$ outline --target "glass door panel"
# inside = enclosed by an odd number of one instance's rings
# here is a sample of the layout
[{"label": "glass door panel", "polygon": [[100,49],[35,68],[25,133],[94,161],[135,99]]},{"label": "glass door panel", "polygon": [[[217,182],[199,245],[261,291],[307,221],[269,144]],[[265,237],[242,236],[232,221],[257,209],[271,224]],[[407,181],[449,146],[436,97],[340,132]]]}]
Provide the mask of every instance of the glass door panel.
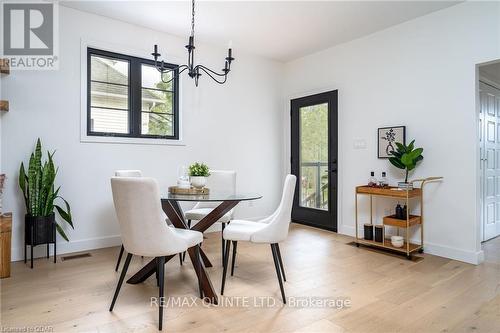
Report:
[{"label": "glass door panel", "polygon": [[328,103],[322,103],[320,104],[302,107],[299,110],[300,123],[299,127],[300,137],[300,188],[300,205],[304,207],[324,210],[328,210],[329,206],[328,193],[329,182],[328,177]]}]

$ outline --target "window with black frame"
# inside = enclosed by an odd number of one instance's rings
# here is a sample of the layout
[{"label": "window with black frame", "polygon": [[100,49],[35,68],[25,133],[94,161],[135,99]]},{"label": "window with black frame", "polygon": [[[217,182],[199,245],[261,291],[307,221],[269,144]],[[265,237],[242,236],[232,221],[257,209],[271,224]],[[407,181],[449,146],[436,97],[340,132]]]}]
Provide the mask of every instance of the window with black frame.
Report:
[{"label": "window with black frame", "polygon": [[[178,79],[171,80],[167,75],[163,75],[163,81],[160,73],[154,66],[154,61],[111,52],[88,48],[87,53],[87,81],[88,85],[87,104],[87,134],[91,136],[114,136],[118,137],[179,139],[178,112]],[[167,64],[170,68],[176,65]]]}]

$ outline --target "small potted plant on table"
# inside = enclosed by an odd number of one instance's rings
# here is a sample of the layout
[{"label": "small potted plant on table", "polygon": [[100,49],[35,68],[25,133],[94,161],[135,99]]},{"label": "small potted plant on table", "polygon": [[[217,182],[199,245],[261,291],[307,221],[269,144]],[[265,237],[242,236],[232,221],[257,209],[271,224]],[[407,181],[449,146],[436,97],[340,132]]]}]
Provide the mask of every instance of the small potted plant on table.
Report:
[{"label": "small potted plant on table", "polygon": [[409,172],[413,170],[420,161],[424,158],[422,154],[424,148],[415,148],[414,145],[415,139],[407,145],[402,144],[398,142],[395,142],[397,149],[391,152],[393,156],[389,158],[390,163],[396,167],[400,169],[405,170],[405,182],[398,182],[398,187],[406,189],[411,189],[412,185],[408,183]]},{"label": "small potted plant on table", "polygon": [[209,168],[206,164],[197,162],[189,166],[189,173],[191,184],[193,187],[198,188],[202,188],[206,185],[207,177],[210,176]]},{"label": "small potted plant on table", "polygon": [[[38,138],[35,151],[31,154],[27,174],[23,163],[21,163],[19,175],[19,185],[22,191],[25,202],[27,212],[25,216],[25,264],[27,260],[26,249],[27,245],[31,245],[31,268],[33,268],[33,247],[42,244],[47,244],[47,258],[49,254],[49,244],[54,243],[54,264],[56,261],[56,230],[67,241],[69,241],[63,229],[56,221],[55,212],[73,228],[71,212],[68,202],[59,195],[60,187],[55,188],[55,181],[57,173],[53,160],[53,156],[55,152],[47,152],[47,159],[42,163],[42,149],[40,140]],[[55,203],[57,199],[61,200],[65,207],[63,208]]]}]

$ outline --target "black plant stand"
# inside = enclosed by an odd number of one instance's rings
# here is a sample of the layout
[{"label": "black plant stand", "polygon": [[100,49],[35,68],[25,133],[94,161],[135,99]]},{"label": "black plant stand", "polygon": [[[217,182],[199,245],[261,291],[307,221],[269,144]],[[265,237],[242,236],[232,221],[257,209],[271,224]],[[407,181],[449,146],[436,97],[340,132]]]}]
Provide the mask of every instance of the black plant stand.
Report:
[{"label": "black plant stand", "polygon": [[25,215],[25,249],[24,262],[27,263],[27,246],[30,245],[31,268],[33,268],[33,248],[38,245],[46,244],[47,250],[47,258],[49,258],[49,246],[51,243],[54,244],[54,263],[56,263],[56,227],[55,216],[56,215],[52,214],[46,217],[33,217],[29,215]]}]

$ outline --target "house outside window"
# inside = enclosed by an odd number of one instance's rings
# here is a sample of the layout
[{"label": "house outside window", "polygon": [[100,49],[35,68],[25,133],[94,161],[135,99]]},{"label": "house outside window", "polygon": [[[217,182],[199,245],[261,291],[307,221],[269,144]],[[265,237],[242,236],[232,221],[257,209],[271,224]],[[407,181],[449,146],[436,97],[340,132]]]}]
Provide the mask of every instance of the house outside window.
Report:
[{"label": "house outside window", "polygon": [[[117,53],[87,48],[87,136],[94,136],[166,139],[179,140],[179,112],[178,79],[167,82],[172,78],[166,75],[162,77],[155,67],[153,61]],[[172,69],[175,65],[167,64]]]}]

